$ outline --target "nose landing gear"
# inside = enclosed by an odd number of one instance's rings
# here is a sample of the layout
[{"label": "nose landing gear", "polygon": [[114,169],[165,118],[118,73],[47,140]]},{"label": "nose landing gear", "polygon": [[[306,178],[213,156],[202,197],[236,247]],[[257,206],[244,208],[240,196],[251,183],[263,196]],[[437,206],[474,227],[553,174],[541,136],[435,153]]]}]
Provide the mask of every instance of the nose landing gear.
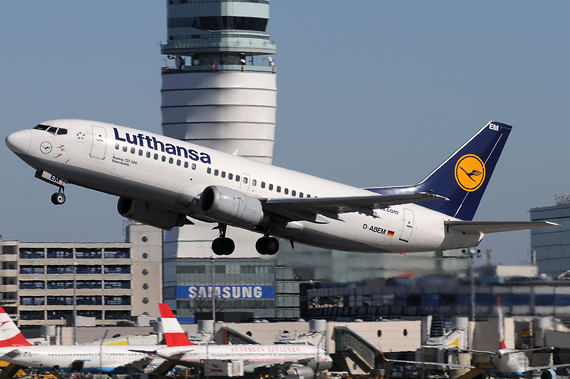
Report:
[{"label": "nose landing gear", "polygon": [[66,202],[66,197],[64,193],[60,187],[60,191],[57,192],[53,194],[52,193],[51,200],[54,205],[61,205]]}]

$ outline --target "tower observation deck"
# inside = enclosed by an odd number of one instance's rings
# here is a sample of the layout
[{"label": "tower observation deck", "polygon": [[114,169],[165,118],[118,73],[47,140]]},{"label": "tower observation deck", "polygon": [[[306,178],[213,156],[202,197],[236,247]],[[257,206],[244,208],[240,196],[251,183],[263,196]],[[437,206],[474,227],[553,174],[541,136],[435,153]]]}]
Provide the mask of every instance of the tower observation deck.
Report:
[{"label": "tower observation deck", "polygon": [[162,129],[166,135],[230,153],[238,151],[238,155],[268,163],[272,162],[275,127],[276,105],[276,77],[273,59],[269,56],[276,53],[276,45],[272,43],[266,29],[269,18],[269,0],[167,0],[168,40],[160,50],[167,58],[167,64],[162,70]]}]

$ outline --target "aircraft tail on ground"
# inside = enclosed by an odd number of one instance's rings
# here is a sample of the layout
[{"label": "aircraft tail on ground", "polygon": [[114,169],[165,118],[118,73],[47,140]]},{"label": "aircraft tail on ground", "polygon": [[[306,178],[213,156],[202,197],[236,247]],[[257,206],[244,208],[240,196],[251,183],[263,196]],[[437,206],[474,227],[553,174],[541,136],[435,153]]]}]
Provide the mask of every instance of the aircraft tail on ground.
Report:
[{"label": "aircraft tail on ground", "polygon": [[0,347],[11,347],[28,346],[32,346],[32,344],[28,342],[21,332],[17,326],[6,312],[1,306],[0,309]]},{"label": "aircraft tail on ground", "polygon": [[168,304],[159,303],[159,307],[161,316],[161,320],[165,339],[165,341],[168,347],[173,347],[194,345],[189,339],[177,320]]},{"label": "aircraft tail on ground", "polygon": [[434,201],[419,204],[425,207],[462,220],[472,220],[491,177],[512,128],[508,125],[499,122],[491,121],[485,125],[482,129],[417,185],[396,187],[368,188],[368,190],[384,195],[388,195],[423,192],[435,194],[448,198],[450,201]]}]

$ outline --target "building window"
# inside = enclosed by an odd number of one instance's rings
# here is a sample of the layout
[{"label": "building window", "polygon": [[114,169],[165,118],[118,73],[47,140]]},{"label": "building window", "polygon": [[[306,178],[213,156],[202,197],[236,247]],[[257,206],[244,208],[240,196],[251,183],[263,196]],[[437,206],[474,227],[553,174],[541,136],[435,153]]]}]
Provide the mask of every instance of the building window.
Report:
[{"label": "building window", "polygon": [[76,281],[77,285],[77,289],[101,289],[102,287],[102,281],[100,280],[93,280],[91,281],[87,280]]},{"label": "building window", "polygon": [[80,249],[76,249],[76,254],[75,254],[77,259],[100,259],[102,256],[102,251],[101,249],[97,249],[79,248]]},{"label": "building window", "polygon": [[131,316],[131,312],[129,311],[105,311],[105,320],[130,320]]},{"label": "building window", "polygon": [[47,313],[47,319],[50,320],[60,320],[62,319],[67,320],[71,320],[73,316],[72,310],[48,310]]},{"label": "building window", "polygon": [[129,296],[105,296],[105,305],[131,305],[131,297]]},{"label": "building window", "polygon": [[71,249],[57,248],[48,248],[47,251],[47,258],[50,259],[73,259],[73,250]]},{"label": "building window", "polygon": [[73,305],[73,297],[71,296],[47,296],[47,305]]},{"label": "building window", "polygon": [[45,289],[45,282],[43,281],[20,281],[19,284],[19,288],[22,289]]},{"label": "building window", "polygon": [[47,281],[47,288],[50,289],[72,289],[73,287],[73,281],[69,280],[67,281]]},{"label": "building window", "polygon": [[[116,249],[108,249],[110,250],[105,249],[104,254],[104,258],[107,259],[125,259],[130,258],[130,249],[126,248],[118,248]],[[143,237],[143,243],[144,241],[145,243],[144,238],[146,238],[147,237]]]},{"label": "building window", "polygon": [[126,280],[117,280],[115,281],[105,280],[105,289],[130,289],[131,287],[131,282]]},{"label": "building window", "polygon": [[51,265],[46,267],[46,273],[49,275],[73,274],[73,266],[51,266]]},{"label": "building window", "polygon": [[76,273],[79,274],[101,274],[102,270],[100,265],[78,265],[76,269]]},{"label": "building window", "polygon": [[102,303],[102,297],[100,296],[78,296],[76,297],[77,301],[77,305],[101,305]]},{"label": "building window", "polygon": [[131,272],[131,267],[128,265],[105,265],[104,268],[104,274],[130,274]]},{"label": "building window", "polygon": [[21,250],[20,248],[20,259],[41,259],[45,258],[44,249],[43,249],[22,248]]},{"label": "building window", "polygon": [[31,274],[44,274],[44,266],[20,266],[19,271],[20,274],[30,275]]},{"label": "building window", "polygon": [[45,319],[44,312],[45,311],[20,311],[19,314],[21,320],[43,320]]},{"label": "building window", "polygon": [[39,305],[43,305],[45,304],[45,300],[44,296],[24,296],[20,297],[20,305],[26,305],[30,306]]}]

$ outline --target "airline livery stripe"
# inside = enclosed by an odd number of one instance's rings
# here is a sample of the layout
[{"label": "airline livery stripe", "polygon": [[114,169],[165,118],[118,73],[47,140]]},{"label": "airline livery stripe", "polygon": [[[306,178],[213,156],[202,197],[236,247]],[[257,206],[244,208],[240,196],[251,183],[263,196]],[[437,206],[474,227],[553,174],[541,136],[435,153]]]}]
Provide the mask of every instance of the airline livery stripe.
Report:
[{"label": "airline livery stripe", "polygon": [[161,318],[161,320],[163,328],[164,333],[180,333],[184,334],[183,330],[179,324],[176,318]]},{"label": "airline livery stripe", "polygon": [[186,346],[193,345],[188,339],[185,333],[166,333],[165,331],[164,335],[167,346],[169,347]]}]

